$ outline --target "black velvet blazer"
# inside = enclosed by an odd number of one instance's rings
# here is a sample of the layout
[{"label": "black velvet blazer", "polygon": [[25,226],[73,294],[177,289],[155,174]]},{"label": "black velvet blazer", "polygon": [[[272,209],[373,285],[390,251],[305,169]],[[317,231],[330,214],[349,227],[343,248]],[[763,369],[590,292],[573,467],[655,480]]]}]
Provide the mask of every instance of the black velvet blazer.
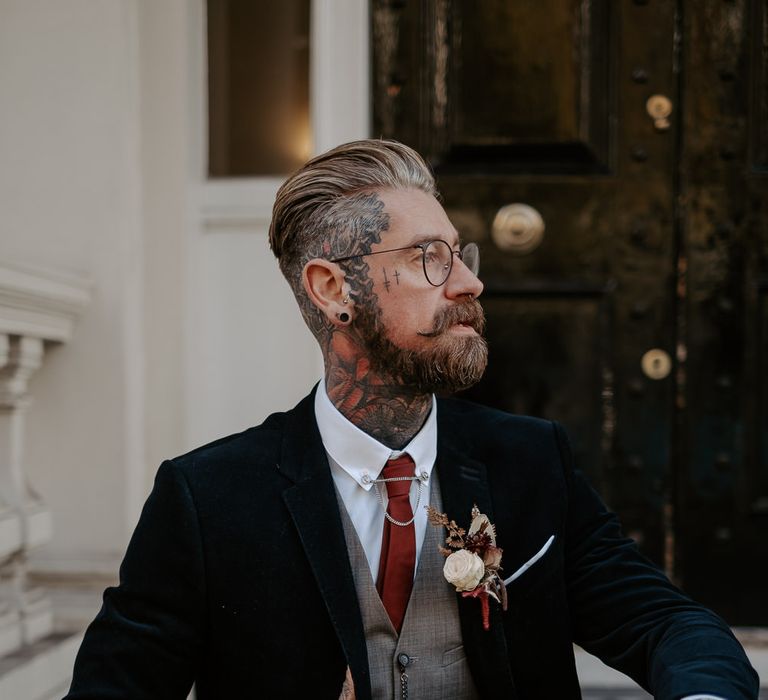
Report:
[{"label": "black velvet blazer", "polygon": [[[199,700],[231,700],[243,698],[337,698],[349,664],[359,700],[371,699],[365,640],[332,479],[314,417],[312,393],[289,412],[271,415],[263,424],[162,464],[122,564],[119,586],[106,590],[102,609],[88,629],[77,658],[69,700],[184,700],[194,680]],[[436,467],[446,513],[459,522],[467,521],[474,503],[495,523],[507,575],[529,560],[553,534],[555,538],[545,555],[508,587],[509,611],[491,605],[491,631],[483,631],[478,600],[458,598],[464,645],[471,672],[482,697],[559,700],[580,697],[572,647],[574,641],[664,700],[704,691],[733,700],[756,699],[758,678],[725,623],[687,598],[621,534],[618,521],[573,467],[567,437],[556,423],[508,414],[458,400],[439,400],[438,405],[438,455]]]}]

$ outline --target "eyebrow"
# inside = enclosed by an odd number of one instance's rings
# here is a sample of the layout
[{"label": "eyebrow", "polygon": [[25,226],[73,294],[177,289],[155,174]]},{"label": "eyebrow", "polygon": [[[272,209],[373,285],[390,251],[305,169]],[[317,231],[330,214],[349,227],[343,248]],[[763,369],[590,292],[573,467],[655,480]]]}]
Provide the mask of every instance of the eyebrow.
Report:
[{"label": "eyebrow", "polygon": [[[445,240],[444,238],[434,235],[416,235],[406,247],[415,247],[420,244],[438,240]],[[455,242],[451,243],[447,241],[451,247],[462,247],[462,241],[457,232]]]}]

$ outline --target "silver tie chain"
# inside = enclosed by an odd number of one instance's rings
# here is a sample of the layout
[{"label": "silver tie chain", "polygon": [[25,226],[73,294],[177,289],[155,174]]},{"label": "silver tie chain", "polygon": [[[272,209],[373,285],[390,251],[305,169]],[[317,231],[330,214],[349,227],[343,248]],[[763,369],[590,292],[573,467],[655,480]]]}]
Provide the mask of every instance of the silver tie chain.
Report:
[{"label": "silver tie chain", "polygon": [[[405,527],[414,522],[415,518],[415,513],[418,512],[418,507],[420,502],[422,490],[422,477],[414,476],[410,477],[395,477],[372,480],[375,490],[384,511],[385,517],[390,523],[398,526]],[[387,510],[383,495],[378,485],[380,483],[395,482],[398,481],[418,481],[417,497],[415,506],[413,510],[414,514],[408,521],[400,521],[396,520],[390,516]]]}]

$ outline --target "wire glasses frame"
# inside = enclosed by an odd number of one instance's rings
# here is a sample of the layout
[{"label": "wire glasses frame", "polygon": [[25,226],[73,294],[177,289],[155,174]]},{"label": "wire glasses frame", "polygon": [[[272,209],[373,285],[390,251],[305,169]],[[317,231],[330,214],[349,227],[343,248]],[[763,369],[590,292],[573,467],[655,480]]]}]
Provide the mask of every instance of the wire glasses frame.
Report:
[{"label": "wire glasses frame", "polygon": [[463,262],[473,275],[477,276],[479,271],[479,249],[476,243],[469,243],[459,250],[453,250],[447,242],[439,239],[413,245],[332,259],[328,262],[338,263],[353,259],[386,253],[417,248],[422,250],[422,266],[425,277],[430,285],[437,287],[441,286],[447,281],[452,269],[454,258],[458,257]]}]

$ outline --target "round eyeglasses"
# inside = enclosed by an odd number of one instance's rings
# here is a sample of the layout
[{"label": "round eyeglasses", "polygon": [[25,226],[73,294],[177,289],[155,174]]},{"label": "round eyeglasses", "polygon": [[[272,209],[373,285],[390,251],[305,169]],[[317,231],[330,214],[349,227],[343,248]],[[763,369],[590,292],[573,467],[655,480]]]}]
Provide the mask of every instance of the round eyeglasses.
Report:
[{"label": "round eyeglasses", "polygon": [[477,276],[479,271],[479,249],[476,243],[469,243],[459,250],[453,250],[447,242],[438,239],[418,244],[368,253],[337,258],[328,261],[336,263],[358,258],[416,248],[421,249],[423,270],[425,277],[430,285],[437,287],[442,285],[447,281],[452,269],[454,258],[458,257],[470,271],[473,275]]}]

